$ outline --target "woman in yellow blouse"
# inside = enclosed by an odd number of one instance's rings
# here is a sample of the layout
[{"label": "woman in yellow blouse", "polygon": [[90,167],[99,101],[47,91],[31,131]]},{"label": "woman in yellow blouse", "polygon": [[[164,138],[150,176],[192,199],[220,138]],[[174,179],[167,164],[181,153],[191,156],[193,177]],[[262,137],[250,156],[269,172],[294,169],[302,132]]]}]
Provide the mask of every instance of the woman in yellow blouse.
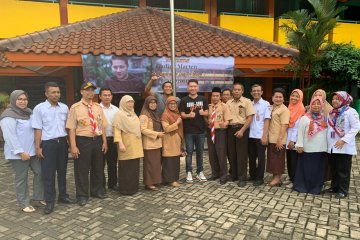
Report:
[{"label": "woman in yellow blouse", "polygon": [[140,125],[140,121],[134,111],[134,101],[132,97],[128,95],[124,95],[121,100],[119,108],[120,110],[115,117],[113,122],[114,132],[114,142],[117,143],[118,151],[118,181],[120,193],[124,195],[133,195],[138,191],[139,185],[140,159],[144,156],[143,151],[141,134]]}]

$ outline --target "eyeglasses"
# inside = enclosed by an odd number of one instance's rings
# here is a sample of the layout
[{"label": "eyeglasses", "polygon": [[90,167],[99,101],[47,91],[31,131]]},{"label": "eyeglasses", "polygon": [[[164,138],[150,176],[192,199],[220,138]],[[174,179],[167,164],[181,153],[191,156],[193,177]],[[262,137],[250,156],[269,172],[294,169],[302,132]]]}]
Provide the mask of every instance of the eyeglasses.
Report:
[{"label": "eyeglasses", "polygon": [[28,99],[26,98],[21,98],[17,99],[17,101],[28,101]]}]

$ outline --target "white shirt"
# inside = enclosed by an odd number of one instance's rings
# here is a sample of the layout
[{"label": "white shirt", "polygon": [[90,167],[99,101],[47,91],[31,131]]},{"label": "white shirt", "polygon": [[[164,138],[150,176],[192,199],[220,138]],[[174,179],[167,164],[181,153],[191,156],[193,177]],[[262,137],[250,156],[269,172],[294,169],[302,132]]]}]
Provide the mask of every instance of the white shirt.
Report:
[{"label": "white shirt", "polygon": [[253,100],[252,102],[255,110],[255,114],[253,118],[252,122],[250,125],[250,129],[249,138],[261,139],[263,135],[264,123],[265,119],[271,119],[271,110],[269,102],[261,98],[256,104]]},{"label": "white shirt", "polygon": [[32,127],[32,115],[29,120],[15,119],[10,117],[6,117],[2,119],[0,123],[3,132],[3,136],[5,141],[4,147],[4,151],[5,159],[12,160],[21,159],[20,153],[26,152],[31,156],[35,155],[34,130]]},{"label": "white shirt", "polygon": [[[286,149],[288,149],[288,147],[287,147],[289,142],[291,141],[295,143],[296,143],[297,139],[298,131],[298,127],[301,117],[298,119],[297,120],[292,128],[288,128],[287,130],[287,134]],[[291,150],[293,150],[292,148]]]},{"label": "white shirt", "polygon": [[298,133],[297,136],[295,147],[303,147],[305,152],[309,153],[314,152],[326,152],[327,150],[327,131],[326,129],[317,133],[316,135],[311,138],[308,137],[308,132],[310,123],[310,119],[306,116],[304,116],[300,118],[299,124],[297,130]]},{"label": "white shirt", "polygon": [[[341,138],[335,133],[333,134],[335,138],[331,138],[331,134],[335,130],[329,125],[327,133],[328,151],[328,153],[338,153],[343,154],[356,155],[357,153],[355,139],[356,134],[358,133],[360,129],[360,125],[359,116],[355,109],[349,107],[349,109],[344,112],[344,128],[345,136]],[[346,142],[345,143],[341,149],[338,149],[334,147],[335,143],[340,139],[341,139]]]},{"label": "white shirt", "polygon": [[65,104],[59,102],[56,106],[52,106],[51,103],[46,100],[46,101],[39,104],[34,108],[33,113],[33,117],[32,126],[33,128],[42,130],[41,140],[47,140],[67,136],[67,134],[65,126],[69,109]]},{"label": "white shirt", "polygon": [[102,107],[105,117],[107,121],[106,134],[107,137],[112,137],[113,135],[113,125],[112,127],[113,121],[115,116],[119,110],[119,108],[111,104],[110,104],[109,108],[105,107],[101,102],[100,105]]}]

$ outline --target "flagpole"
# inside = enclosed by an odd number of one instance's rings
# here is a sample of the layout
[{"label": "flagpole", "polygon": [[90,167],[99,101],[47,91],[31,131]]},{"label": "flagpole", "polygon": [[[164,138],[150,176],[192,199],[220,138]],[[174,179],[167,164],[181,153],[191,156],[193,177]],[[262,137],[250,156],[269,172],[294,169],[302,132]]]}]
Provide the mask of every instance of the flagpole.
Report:
[{"label": "flagpole", "polygon": [[171,67],[172,73],[172,77],[173,91],[173,95],[176,96],[176,67],[175,48],[175,35],[174,16],[174,0],[170,0],[170,7],[171,25],[171,63],[172,69]]}]

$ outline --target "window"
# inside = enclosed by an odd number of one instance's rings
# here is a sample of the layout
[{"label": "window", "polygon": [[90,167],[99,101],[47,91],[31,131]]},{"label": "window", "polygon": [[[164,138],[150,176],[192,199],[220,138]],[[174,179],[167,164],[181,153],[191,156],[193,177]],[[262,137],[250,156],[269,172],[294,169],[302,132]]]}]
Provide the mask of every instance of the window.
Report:
[{"label": "window", "polygon": [[[174,0],[174,5],[175,9],[183,9],[188,10],[203,11],[204,9],[204,0]],[[168,0],[147,0],[147,6],[159,8],[170,8],[170,1]]]},{"label": "window", "polygon": [[138,6],[139,4],[139,0],[69,0],[69,3],[82,4],[89,4],[104,5],[108,4],[119,5]]},{"label": "window", "polygon": [[226,0],[228,1],[221,0],[217,0],[218,13],[225,12],[231,13],[252,14],[267,15],[266,6],[266,1],[264,0]]}]

